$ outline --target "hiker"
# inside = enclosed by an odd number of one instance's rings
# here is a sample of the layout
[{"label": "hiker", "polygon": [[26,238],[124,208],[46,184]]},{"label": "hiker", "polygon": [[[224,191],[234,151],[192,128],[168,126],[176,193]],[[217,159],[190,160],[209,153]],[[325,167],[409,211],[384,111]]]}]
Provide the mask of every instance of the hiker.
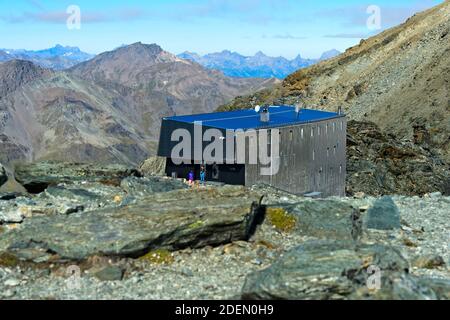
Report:
[{"label": "hiker", "polygon": [[188,176],[189,186],[193,186],[194,184],[194,173],[192,169],[189,172]]},{"label": "hiker", "polygon": [[206,175],[206,171],[205,166],[202,165],[200,171],[200,176],[201,184],[204,185],[205,183]]}]

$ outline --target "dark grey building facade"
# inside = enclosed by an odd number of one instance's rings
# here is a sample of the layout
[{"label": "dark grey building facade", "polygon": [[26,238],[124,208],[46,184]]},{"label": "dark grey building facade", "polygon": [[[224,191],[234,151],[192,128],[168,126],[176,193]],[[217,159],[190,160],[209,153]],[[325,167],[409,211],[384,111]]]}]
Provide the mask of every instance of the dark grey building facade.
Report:
[{"label": "dark grey building facade", "polygon": [[[323,196],[345,196],[346,166],[346,142],[347,120],[344,114],[305,109],[299,110],[292,106],[273,106],[264,110],[269,114],[258,113],[253,110],[243,110],[225,113],[214,113],[197,115],[163,118],[158,151],[158,155],[167,158],[166,171],[168,176],[186,177],[192,169],[198,178],[201,165],[205,165],[207,170],[207,180],[247,186],[263,183],[288,192],[301,195],[314,193]],[[180,141],[172,136],[177,129],[184,129],[195,139],[195,125],[201,123],[201,136],[210,129],[219,130],[224,142],[222,161],[207,162],[194,157],[195,150],[192,143],[190,152],[174,157],[172,151]],[[262,174],[263,170],[271,167],[266,164],[250,162],[249,150],[246,150],[245,163],[237,162],[237,155],[232,159],[226,159],[227,149],[232,147],[225,142],[226,135],[237,130],[245,131],[245,148],[249,149],[251,138],[260,142],[259,134],[263,129],[268,135],[267,147],[273,170],[268,174]],[[205,150],[210,142],[201,140],[201,149]],[[275,152],[274,143],[278,142],[278,153]],[[236,133],[233,148],[238,146]],[[276,133],[279,139],[273,138]],[[197,127],[197,137],[200,132]],[[184,162],[180,165],[181,157]]]}]

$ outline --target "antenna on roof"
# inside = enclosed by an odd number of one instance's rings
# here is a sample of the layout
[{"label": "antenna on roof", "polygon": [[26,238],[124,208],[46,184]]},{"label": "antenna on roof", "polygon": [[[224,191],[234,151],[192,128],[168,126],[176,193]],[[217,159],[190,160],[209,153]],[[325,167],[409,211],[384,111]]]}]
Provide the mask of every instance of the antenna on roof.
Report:
[{"label": "antenna on roof", "polygon": [[300,114],[303,107],[303,103],[301,102],[300,98],[298,98],[295,105],[296,117],[298,119]]},{"label": "antenna on roof", "polygon": [[267,123],[271,120],[270,119],[269,107],[265,105],[264,107],[263,105],[262,111],[260,113],[260,121],[266,123]]}]

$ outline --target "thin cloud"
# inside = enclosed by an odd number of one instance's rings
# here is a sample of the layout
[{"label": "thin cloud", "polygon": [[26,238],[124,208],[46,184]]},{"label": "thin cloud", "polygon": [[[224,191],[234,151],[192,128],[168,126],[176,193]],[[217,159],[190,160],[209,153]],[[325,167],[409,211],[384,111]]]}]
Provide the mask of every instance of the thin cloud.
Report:
[{"label": "thin cloud", "polygon": [[27,1],[31,6],[40,10],[44,10],[45,8],[43,4],[42,5],[41,1],[37,0],[27,0]]},{"label": "thin cloud", "polygon": [[288,21],[295,18],[288,18],[285,14],[291,12],[292,5],[292,1],[288,0],[242,0],[238,1],[232,0],[206,0],[208,1],[171,5],[170,10],[170,17],[182,20],[198,20],[207,18],[210,19],[225,19],[249,23],[259,25],[266,25],[274,21]]},{"label": "thin cloud", "polygon": [[265,39],[272,39],[289,40],[296,40],[307,39],[307,37],[303,36],[299,36],[293,35],[289,33],[284,33],[286,34],[278,34],[270,36],[266,35],[263,35],[262,38]]},{"label": "thin cloud", "polygon": [[[398,25],[416,13],[426,10],[436,5],[437,3],[443,1],[425,0],[418,1],[412,2],[408,5],[399,6],[381,5],[379,6],[381,11],[381,21],[383,29]],[[344,27],[359,27],[366,26],[367,20],[370,16],[367,12],[368,6],[345,6],[343,7],[326,9],[318,12],[316,14],[323,17],[334,19],[341,22]]]},{"label": "thin cloud", "polygon": [[[92,23],[113,22],[130,21],[142,19],[146,17],[146,13],[144,11],[137,8],[122,8],[122,9],[113,11],[108,13],[92,11],[83,11],[81,8],[81,23]],[[30,12],[28,11],[18,15],[4,15],[0,16],[0,20],[10,23],[16,23],[37,22],[55,24],[65,24],[70,15],[65,11],[51,11],[42,10]]]},{"label": "thin cloud", "polygon": [[338,34],[333,34],[325,35],[322,37],[327,38],[350,38],[363,39],[369,37],[369,35],[368,34],[356,33],[340,33]]}]

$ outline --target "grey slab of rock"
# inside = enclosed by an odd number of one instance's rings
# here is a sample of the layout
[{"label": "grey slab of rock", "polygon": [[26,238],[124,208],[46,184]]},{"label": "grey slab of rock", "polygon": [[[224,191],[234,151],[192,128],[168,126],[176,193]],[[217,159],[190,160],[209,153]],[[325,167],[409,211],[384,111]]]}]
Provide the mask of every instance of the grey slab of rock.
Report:
[{"label": "grey slab of rock", "polygon": [[397,229],[401,227],[400,214],[398,209],[396,205],[390,196],[384,196],[374,202],[373,206],[368,209],[365,221],[365,226],[370,229],[387,230]]},{"label": "grey slab of rock", "polygon": [[186,184],[179,180],[170,179],[158,177],[141,178],[133,177],[130,177],[123,179],[120,186],[127,194],[136,197],[143,197],[155,193],[163,192],[167,192],[179,189],[187,189],[188,187]]},{"label": "grey slab of rock", "polygon": [[15,168],[15,179],[21,184],[30,192],[36,193],[44,190],[46,187],[63,183],[70,183],[76,181],[102,182],[110,184],[119,185],[122,179],[129,176],[138,176],[141,174],[135,169],[120,165],[107,165],[83,164],[56,162],[47,161],[20,165]]},{"label": "grey slab of rock", "polygon": [[4,283],[5,286],[10,287],[14,287],[19,285],[20,284],[20,280],[13,278],[9,278],[11,279],[7,279]]},{"label": "grey slab of rock", "polygon": [[420,285],[430,287],[436,294],[438,299],[441,300],[450,300],[450,279],[448,278],[444,279],[442,278],[438,278],[422,277],[418,279],[419,286]]},{"label": "grey slab of rock", "polygon": [[54,252],[63,258],[78,260],[94,255],[127,256],[139,256],[152,249],[159,248],[176,249],[190,247],[196,248],[211,245],[216,245],[249,238],[260,210],[259,205],[259,196],[241,187],[225,187],[220,189],[182,190],[157,194],[141,200],[139,204],[106,209],[83,213],[75,213],[69,216],[37,217],[26,219],[19,229],[0,235],[0,251],[15,251],[36,247]]},{"label": "grey slab of rock", "polygon": [[13,192],[0,192],[0,200],[6,201],[13,200],[20,196],[21,196],[21,194]]},{"label": "grey slab of rock", "polygon": [[351,216],[354,209],[352,206],[347,203],[337,200],[316,200],[312,201],[304,201],[293,205],[289,205],[284,208],[290,213],[295,214],[298,218],[298,229],[301,234],[319,238],[326,238],[346,240],[352,239],[352,225]]},{"label": "grey slab of rock", "polygon": [[117,186],[105,184],[98,182],[75,181],[70,183],[61,183],[57,185],[48,187],[42,192],[31,198],[21,197],[15,194],[6,194],[0,193],[0,222],[13,223],[22,222],[23,218],[23,212],[28,212],[32,215],[43,215],[72,214],[78,212],[87,212],[100,209],[135,203],[141,199],[155,193],[162,192],[166,192],[179,189],[188,189],[187,185],[180,181],[165,178],[155,177],[148,178],[128,177],[121,182],[121,186]]},{"label": "grey slab of rock", "polygon": [[51,199],[66,201],[72,201],[81,203],[85,202],[96,201],[101,197],[89,191],[84,189],[72,188],[65,188],[61,186],[54,186],[46,189],[44,193],[45,196]]},{"label": "grey slab of rock", "polygon": [[139,169],[142,174],[147,177],[152,175],[163,176],[165,175],[166,163],[166,158],[164,157],[159,157],[155,156],[157,157],[150,157],[150,158],[146,160],[141,164]]},{"label": "grey slab of rock", "polygon": [[2,207],[0,207],[0,223],[19,223],[23,222],[24,218],[24,216],[20,209],[16,207],[12,208],[9,210],[5,210],[4,211]]},{"label": "grey slab of rock", "polygon": [[77,212],[83,211],[87,208],[92,208],[99,207],[99,203],[102,201],[102,197],[84,189],[72,188],[67,188],[60,186],[53,186],[46,189],[39,197],[43,201],[47,201],[47,203],[51,203],[56,209],[58,213],[63,214],[71,214]]},{"label": "grey slab of rock", "polygon": [[2,296],[5,298],[12,298],[16,293],[16,291],[11,289],[8,289],[6,290],[2,293]]},{"label": "grey slab of rock", "polygon": [[94,274],[96,278],[102,281],[118,281],[122,280],[124,274],[124,270],[122,268],[115,266],[109,266],[99,271]]},{"label": "grey slab of rock", "polygon": [[8,180],[8,176],[7,175],[6,170],[2,165],[0,162],[0,187]]},{"label": "grey slab of rock", "polygon": [[23,249],[18,252],[17,251],[16,257],[21,260],[28,261],[32,261],[37,263],[44,262],[48,261],[51,257],[51,254],[47,253],[45,250],[36,248],[32,248],[28,249]]},{"label": "grey slab of rock", "polygon": [[415,257],[412,263],[414,267],[420,268],[431,269],[437,268],[443,266],[445,266],[445,262],[443,258],[441,256],[434,254],[430,254],[426,255],[423,255]]},{"label": "grey slab of rock", "polygon": [[[437,295],[433,289],[426,286],[407,274],[409,264],[397,249],[382,245],[361,245],[355,248],[351,242],[318,240],[308,242],[288,252],[267,269],[250,274],[246,279],[242,292],[242,299],[372,299],[400,299],[404,298],[419,299],[436,299]],[[369,274],[366,268],[372,265],[377,266],[381,271],[381,290],[371,293],[367,285]]]}]

